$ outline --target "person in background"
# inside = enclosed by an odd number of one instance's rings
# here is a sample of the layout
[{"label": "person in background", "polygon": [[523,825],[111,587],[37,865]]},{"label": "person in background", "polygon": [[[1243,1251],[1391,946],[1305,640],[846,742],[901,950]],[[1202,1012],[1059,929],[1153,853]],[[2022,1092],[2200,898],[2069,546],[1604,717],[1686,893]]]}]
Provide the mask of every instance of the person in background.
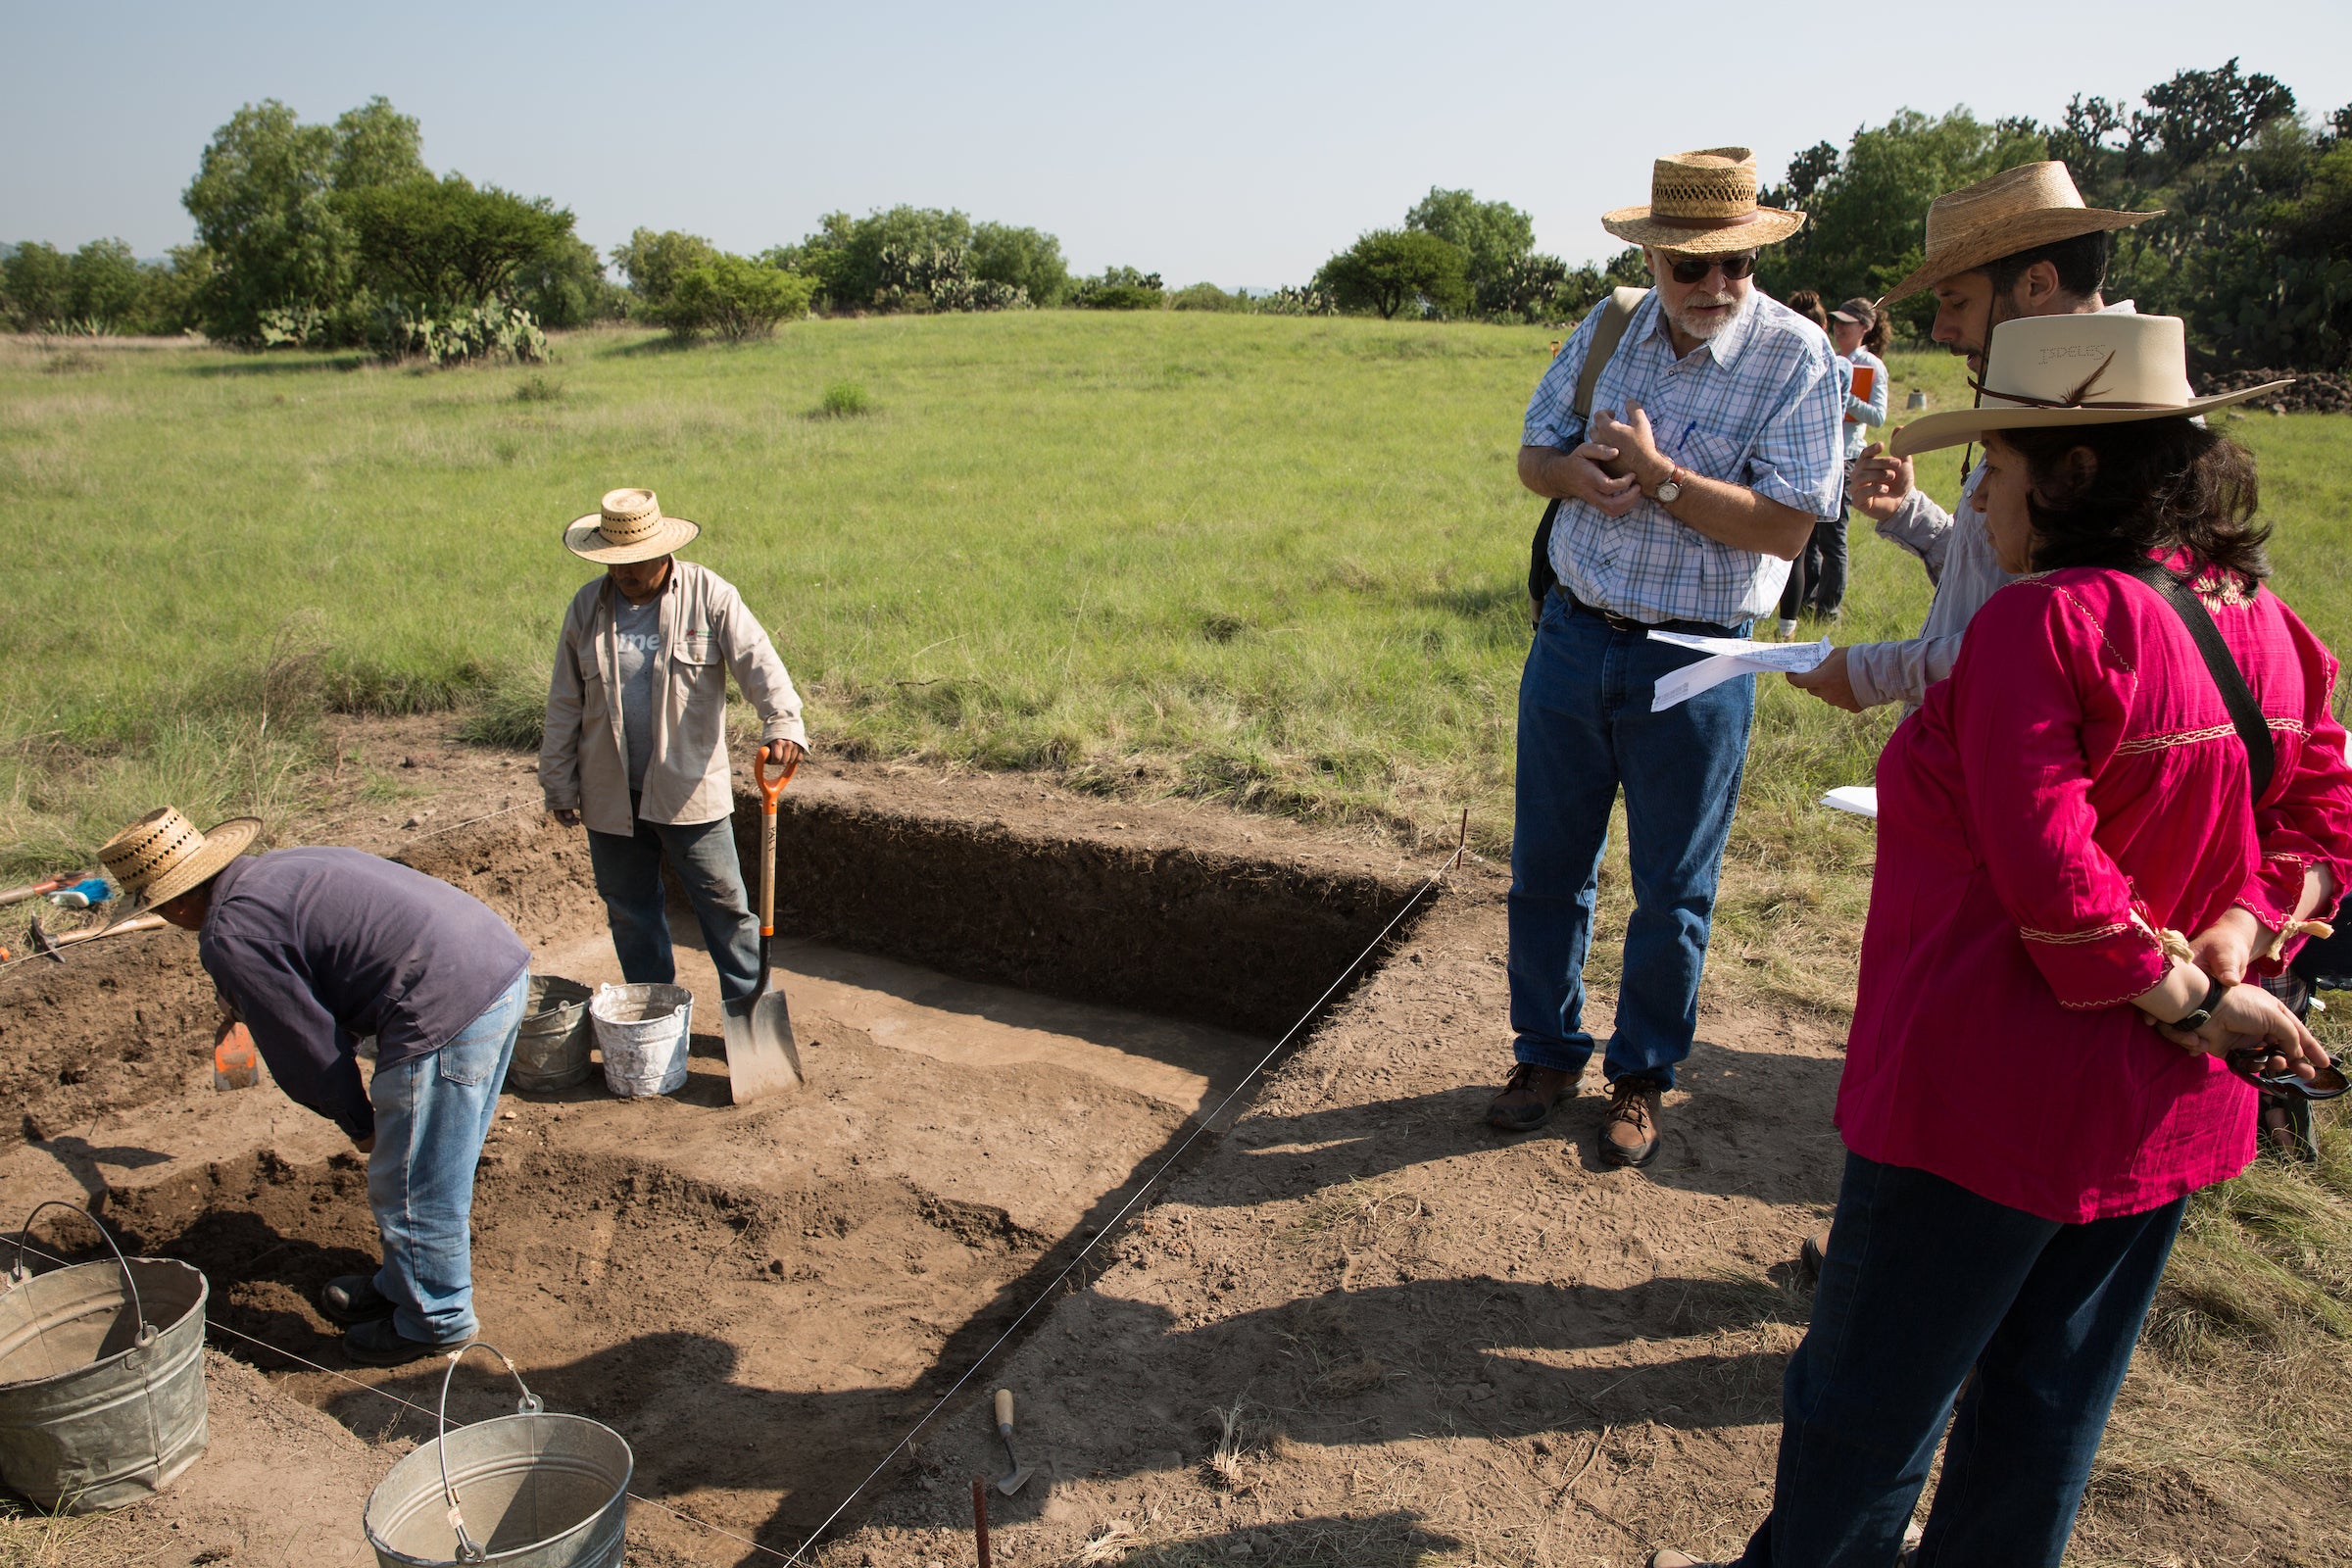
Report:
[{"label": "person in background", "polygon": [[[1936,199],[1927,214],[1927,249],[1921,265],[1874,307],[1882,318],[1888,304],[1932,288],[1938,305],[1930,337],[1966,361],[1971,377],[1982,377],[1987,334],[2002,320],[2049,315],[2133,311],[2130,300],[2109,305],[2103,297],[2111,232],[2162,215],[2086,208],[2062,162],[2044,162],[2018,167]],[[1995,564],[1980,516],[1968,506],[1981,470],[1971,468],[1962,485],[1962,510],[1956,518],[1918,489],[1912,464],[1871,443],[1849,466],[1847,495],[1856,509],[1872,518],[1879,535],[1919,557],[1936,590],[1919,638],[1838,648],[1816,670],[1788,677],[1791,684],[1850,712],[1894,702],[1916,709],[1931,684],[1948,674],[1960,651],[1961,635],[1978,607],[2010,579]]]},{"label": "person in background", "polygon": [[1740,677],[1653,713],[1653,683],[1700,656],[1650,638],[1652,628],[1740,637],[1776,603],[1788,561],[1838,505],[1839,395],[1827,336],[1750,286],[1758,250],[1795,233],[1803,215],[1757,207],[1754,159],[1745,149],[1716,149],[1656,160],[1651,204],[1606,214],[1603,228],[1644,249],[1654,281],[1597,378],[1590,419],[1573,412],[1580,373],[1605,312],[1592,313],[1544,372],[1528,409],[1517,471],[1530,491],[1562,500],[1547,546],[1553,573],[1520,686],[1508,962],[1515,1067],[1488,1108],[1489,1125],[1512,1133],[1540,1128],[1580,1078],[1596,1046],[1583,1022],[1583,976],[1612,808],[1624,787],[1636,897],[1605,1067],[1611,1098],[1598,1137],[1601,1159],[1638,1167],[1658,1152],[1658,1103],[1690,1047],[1713,901],[1753,720],[1753,677]]},{"label": "person in background", "polygon": [[566,612],[552,672],[538,771],[547,808],[565,826],[586,825],[592,866],[624,979],[633,984],[673,984],[676,972],[660,873],[666,860],[691,901],[726,1002],[753,995],[759,986],[759,923],[751,911],[731,828],[732,781],[727,755],[726,689],[729,670],[760,716],[765,761],[790,767],[806,751],[800,700],[770,639],[733,586],[703,566],[675,560],[673,552],[699,536],[699,524],[663,514],[653,490],[616,489],[564,531],[565,548],[607,569],[578,590]]},{"label": "person in background", "polygon": [[[2256,1084],[2340,1093],[2343,1074],[2276,996],[2227,975],[2280,967],[2352,877],[2352,772],[2329,702],[2337,662],[2268,587],[2254,458],[2191,416],[2278,387],[2196,399],[2179,318],[2072,315],[2007,320],[1991,330],[1983,408],[1928,416],[1895,435],[1899,455],[1985,441],[1977,500],[1998,565],[2016,579],[1983,605],[1952,671],[1894,731],[1879,763],[1878,854],[1836,1124],[1849,1152],[1808,1330],[1787,1368],[1773,1507],[1739,1560],[1740,1568],[1889,1568],[1942,1440],[1942,1467],[1916,1562],[2059,1568],[2104,1427],[2191,1194],[2238,1173],[2253,1155]],[[2223,692],[2249,689],[2267,781]],[[2190,626],[2209,619],[2222,646],[2208,656]],[[1693,1568],[1696,1559],[1668,1548],[1652,1568]]]},{"label": "person in background", "polygon": [[[1825,565],[1825,532],[1829,519],[1818,522],[1804,549],[1794,558],[1780,600],[1777,632],[1782,641],[1790,640],[1796,634],[1799,612],[1811,605]],[[1802,289],[1790,292],[1788,307],[1810,321],[1830,337],[1832,321],[1817,291]],[[1851,363],[1840,355],[1837,363],[1840,399],[1850,402]],[[1840,571],[1842,567],[1843,527],[1842,511],[1838,524]]]},{"label": "person in background", "polygon": [[[1887,370],[1884,361],[1865,347],[1865,340],[1879,320],[1874,303],[1859,297],[1846,300],[1829,316],[1830,333],[1838,353],[1848,368],[1844,413],[1844,463],[1847,475],[1867,445],[1869,427],[1886,422],[1888,408]],[[1848,574],[1847,526],[1848,511],[1841,511],[1838,517],[1824,520],[1816,530],[1815,549],[1820,558],[1809,608],[1825,621],[1839,620]]]},{"label": "person in background", "polygon": [[[519,1029],[527,995],[528,949],[501,917],[464,892],[409,867],[349,848],[296,848],[244,857],[263,824],[241,817],[200,833],[181,812],[166,807],[130,825],[101,848],[100,858],[124,894],[124,913],[142,906],[199,936],[199,957],[231,1019],[242,1023],[287,1098],[336,1122],[368,1157],[367,1195],[381,1240],[382,1265],[372,1273],[329,1279],[318,1299],[322,1312],[345,1328],[344,1352],[360,1364],[396,1365],[459,1348],[474,1336],[469,1217],[476,1169]],[[356,1042],[371,1036],[377,1044],[373,1075],[363,1084]]]}]

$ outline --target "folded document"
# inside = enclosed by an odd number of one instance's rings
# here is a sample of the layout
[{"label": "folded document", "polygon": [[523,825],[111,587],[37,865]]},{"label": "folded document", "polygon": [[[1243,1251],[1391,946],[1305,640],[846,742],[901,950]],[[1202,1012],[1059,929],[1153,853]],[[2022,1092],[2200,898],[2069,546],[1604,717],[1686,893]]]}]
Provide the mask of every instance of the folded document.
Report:
[{"label": "folded document", "polygon": [[1810,672],[1828,658],[1833,646],[1827,638],[1816,644],[1754,641],[1650,630],[1649,638],[1710,655],[1678,669],[1657,681],[1653,690],[1652,711],[1661,711],[1738,676],[1764,671]]}]

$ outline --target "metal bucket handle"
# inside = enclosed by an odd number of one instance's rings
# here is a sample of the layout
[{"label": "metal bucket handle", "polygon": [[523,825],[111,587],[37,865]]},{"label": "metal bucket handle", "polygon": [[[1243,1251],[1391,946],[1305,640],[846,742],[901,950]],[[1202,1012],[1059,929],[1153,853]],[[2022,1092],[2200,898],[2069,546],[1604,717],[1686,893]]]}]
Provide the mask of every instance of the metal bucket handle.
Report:
[{"label": "metal bucket handle", "polygon": [[[95,1215],[63,1200],[43,1200],[30,1211],[14,1239],[18,1256],[11,1275],[30,1278],[24,1262],[31,1223],[44,1208],[57,1205],[89,1221],[116,1257],[138,1326],[131,1348],[144,1349],[156,1341],[160,1332],[146,1320],[132,1272],[110,1231]],[[155,1396],[147,1363],[143,1361],[137,1366],[150,1435],[150,1446],[155,1456],[155,1467],[160,1477],[163,1463],[163,1446],[155,1409]],[[36,1338],[45,1338],[45,1329],[36,1322]]]},{"label": "metal bucket handle", "polygon": [[24,1261],[31,1223],[43,1209],[53,1206],[64,1208],[88,1220],[116,1257],[139,1326],[134,1345],[142,1348],[154,1340],[158,1332],[145,1318],[133,1276],[127,1265],[127,1261],[108,1230],[96,1216],[63,1200],[49,1200],[35,1205],[13,1240],[17,1250],[17,1260],[13,1272],[30,1277]]},{"label": "metal bucket handle", "polygon": [[527,1388],[513,1360],[495,1347],[473,1340],[449,1354],[439,1403],[436,1450],[447,1506],[447,1518],[456,1535],[461,1562],[475,1563],[487,1561],[487,1547],[474,1542],[468,1534],[447,1471],[447,1397],[459,1363],[467,1351],[477,1348],[496,1355],[514,1379],[520,1394],[515,1413],[533,1416],[544,1411],[543,1401]]}]

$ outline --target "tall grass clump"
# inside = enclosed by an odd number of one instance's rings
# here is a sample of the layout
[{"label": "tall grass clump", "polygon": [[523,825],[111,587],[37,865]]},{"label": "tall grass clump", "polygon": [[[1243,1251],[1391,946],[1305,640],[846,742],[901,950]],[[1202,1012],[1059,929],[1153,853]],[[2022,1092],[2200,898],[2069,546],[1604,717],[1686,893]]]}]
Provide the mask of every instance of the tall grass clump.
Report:
[{"label": "tall grass clump", "polygon": [[814,412],[818,417],[845,418],[861,416],[871,412],[873,406],[867,391],[856,381],[836,380],[827,385]]}]

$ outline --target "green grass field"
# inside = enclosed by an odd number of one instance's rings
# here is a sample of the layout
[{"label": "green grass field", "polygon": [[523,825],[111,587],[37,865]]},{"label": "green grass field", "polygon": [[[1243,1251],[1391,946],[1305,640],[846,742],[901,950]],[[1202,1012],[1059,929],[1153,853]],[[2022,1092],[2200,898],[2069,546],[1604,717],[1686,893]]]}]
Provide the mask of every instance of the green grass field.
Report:
[{"label": "green grass field", "polygon": [[[677,351],[650,335],[600,332],[561,341],[552,367],[422,374],[341,358],[20,345],[0,353],[0,472],[17,498],[30,558],[1,633],[0,731],[13,745],[5,836],[39,861],[161,786],[203,806],[279,807],[287,759],[249,731],[275,697],[283,735],[310,671],[346,707],[434,706],[493,683],[527,710],[565,596],[588,573],[557,545],[558,528],[613,484],[646,483],[708,530],[693,554],[738,583],[775,632],[823,744],[851,754],[1057,769],[1080,784],[1223,794],[1266,808],[1429,829],[1466,806],[1488,847],[1507,838],[1512,693],[1525,643],[1519,578],[1536,506],[1512,478],[1520,412],[1549,347],[1543,330],[1200,315],[1035,315],[806,322],[753,348]],[[2328,465],[2329,421],[2264,416],[2231,425],[2262,453],[2281,537],[2279,585],[2331,639],[2352,633],[2352,590],[2330,564],[2352,482]],[[1826,784],[1863,779],[1882,732],[1768,683],[1748,806],[1802,807]],[[1916,624],[1929,589],[1908,557],[1862,539],[1843,639],[1901,634]],[[1896,404],[1916,379],[1943,407],[1961,395],[1955,361],[1898,355]],[[862,390],[867,414],[825,416],[828,388]],[[1949,497],[1956,458],[1928,475]]]},{"label": "green grass field", "polygon": [[[84,863],[99,839],[155,803],[281,818],[302,805],[325,705],[378,712],[464,706],[481,735],[529,732],[563,605],[590,571],[560,548],[560,528],[617,484],[646,484],[707,530],[691,553],[740,585],[801,683],[820,749],[955,766],[1034,767],[1101,792],[1201,795],[1328,822],[1375,823],[1411,843],[1468,810],[1482,848],[1508,844],[1515,682],[1526,646],[1523,565],[1538,507],[1513,478],[1522,411],[1555,334],[1530,329],[1178,314],[1033,314],[795,323],[767,345],[679,351],[645,333],[603,332],[561,339],[550,367],[421,373],[341,358],[0,342],[0,464],[20,556],[0,643],[0,874]],[[2352,1332],[2352,1138],[2331,1129],[2316,1172],[2269,1167],[2200,1200],[2109,1455],[2110,1474],[2207,1456],[2305,1481],[2352,1463],[2352,1389],[2339,1360]],[[1768,680],[1719,910],[1711,987],[1839,1014],[1848,1004],[1873,846],[1869,826],[1812,805],[1828,785],[1867,781],[1892,713],[1858,720]],[[2337,648],[2352,644],[2352,421],[2261,414],[2226,423],[2260,456],[2279,591]],[[1930,597],[1917,564],[1860,529],[1841,642],[1911,634]],[[1894,407],[1917,384],[1941,408],[1966,401],[1955,360],[1895,355]],[[1958,454],[1936,454],[1923,476],[1948,505],[1957,491]],[[1621,850],[1604,896],[1623,909]]]}]

